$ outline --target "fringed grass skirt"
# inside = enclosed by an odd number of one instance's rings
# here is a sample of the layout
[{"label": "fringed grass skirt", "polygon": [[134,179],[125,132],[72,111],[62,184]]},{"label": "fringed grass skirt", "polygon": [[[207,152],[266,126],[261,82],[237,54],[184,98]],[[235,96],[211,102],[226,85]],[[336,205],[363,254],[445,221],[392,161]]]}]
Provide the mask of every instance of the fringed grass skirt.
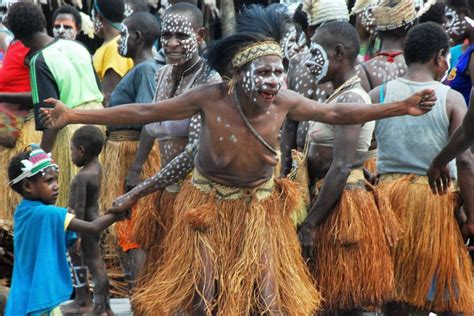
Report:
[{"label": "fringed grass skirt", "polygon": [[[262,313],[270,309],[261,299],[265,284],[272,280],[275,305],[288,315],[311,315],[319,308],[321,299],[308,270],[301,256],[297,235],[290,216],[297,205],[300,194],[295,185],[288,180],[271,180],[254,189],[234,188],[216,184],[194,171],[193,179],[185,182],[173,205],[176,216],[171,230],[165,237],[162,256],[157,263],[156,273],[148,276],[149,281],[145,286],[138,288],[133,296],[133,303],[138,314],[149,315],[169,315],[180,311],[185,312],[192,310],[193,299],[196,294],[205,304],[209,316],[213,310],[219,315],[248,315],[252,312]],[[215,285],[215,295],[211,298],[203,294],[202,283]]]},{"label": "fringed grass skirt", "polygon": [[[60,187],[59,190],[59,194],[56,205],[62,207],[67,207],[69,202],[69,197],[70,185],[72,180],[80,169],[74,165],[71,159],[70,142],[75,131],[85,125],[81,124],[74,124],[72,125],[67,125],[58,132],[56,140],[51,152],[54,160],[59,165],[59,173],[58,182]],[[104,107],[101,102],[89,102],[74,108],[79,110],[84,109],[100,109]],[[101,131],[105,132],[105,126],[97,126]]]},{"label": "fringed grass skirt", "polygon": [[8,166],[10,159],[17,154],[24,151],[29,144],[39,144],[41,140],[42,132],[35,130],[35,124],[34,119],[29,119],[23,124],[20,135],[15,144],[15,147],[11,148],[0,146],[0,166],[1,164],[0,173],[0,215],[2,219],[11,221],[14,209],[21,199],[21,196],[12,190],[8,184]]},{"label": "fringed grass skirt", "polygon": [[317,227],[314,254],[314,262],[311,270],[324,300],[323,309],[327,311],[373,310],[381,307],[386,302],[390,301],[394,294],[394,273],[391,252],[393,241],[399,233],[399,230],[387,229],[389,225],[399,227],[395,216],[390,209],[382,210],[378,208],[387,203],[380,203],[372,187],[364,179],[362,169],[353,170],[347,181],[344,191],[336,207],[324,221]]},{"label": "fringed grass skirt", "polygon": [[[140,132],[134,131],[121,131],[119,132],[112,132],[109,138],[106,142],[104,152],[100,202],[101,211],[104,212],[111,207],[114,200],[124,193],[125,178],[128,173],[136,155],[138,149]],[[143,198],[133,207],[130,219],[115,223],[115,230],[118,244],[124,251],[140,247],[133,239],[133,233],[135,225],[135,221],[144,213],[155,212],[157,200],[160,194],[154,193]],[[143,167],[142,174],[142,178],[146,179],[154,175],[160,168],[160,161],[158,145],[155,144],[146,161]]]},{"label": "fringed grass skirt", "polygon": [[426,176],[391,174],[381,176],[379,187],[380,193],[389,197],[393,209],[401,220],[404,230],[395,251],[394,258],[396,289],[396,300],[426,311],[441,312],[447,311],[469,315],[473,314],[474,291],[472,285],[471,262],[462,238],[455,214],[460,204],[459,194],[453,191],[448,194],[440,196],[432,194]]},{"label": "fringed grass skirt", "polygon": [[363,167],[367,169],[370,172],[375,175],[377,172],[377,150],[375,149],[373,150],[369,150],[365,161],[363,165]]}]

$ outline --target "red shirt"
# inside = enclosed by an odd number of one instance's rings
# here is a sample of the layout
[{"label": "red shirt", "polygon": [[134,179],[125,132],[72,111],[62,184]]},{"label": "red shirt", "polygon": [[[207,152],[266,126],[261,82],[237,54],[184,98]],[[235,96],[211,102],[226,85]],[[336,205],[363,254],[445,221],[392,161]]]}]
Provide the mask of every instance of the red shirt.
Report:
[{"label": "red shirt", "polygon": [[2,67],[0,69],[0,92],[27,92],[31,91],[29,67],[25,66],[25,59],[30,50],[21,43],[21,41],[14,41],[9,46],[5,54]]}]

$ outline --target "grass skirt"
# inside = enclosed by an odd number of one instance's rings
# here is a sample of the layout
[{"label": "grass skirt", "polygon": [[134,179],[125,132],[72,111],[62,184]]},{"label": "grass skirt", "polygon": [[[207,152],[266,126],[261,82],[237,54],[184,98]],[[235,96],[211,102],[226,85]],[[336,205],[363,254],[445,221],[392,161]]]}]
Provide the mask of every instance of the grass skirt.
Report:
[{"label": "grass skirt", "polygon": [[27,146],[32,143],[39,144],[41,140],[42,132],[35,130],[35,123],[33,118],[25,122],[21,130],[20,135],[15,144],[15,147],[11,148],[0,146],[0,166],[1,164],[0,173],[0,215],[2,219],[11,221],[14,209],[21,199],[21,196],[12,190],[8,184],[8,165],[11,158],[17,154],[24,151]]},{"label": "grass skirt", "polygon": [[368,151],[368,154],[363,166],[365,168],[374,175],[377,174],[377,150],[376,149]]},{"label": "grass skirt", "polygon": [[440,196],[432,194],[426,176],[404,175],[391,174],[382,176],[378,187],[381,193],[389,197],[391,204],[401,221],[404,228],[404,232],[395,250],[394,259],[396,290],[396,301],[405,303],[424,311],[443,312],[447,311],[472,315],[473,309],[474,294],[472,285],[471,262],[464,244],[456,218],[455,214],[460,202],[458,193],[453,191],[448,194]]},{"label": "grass skirt", "polygon": [[[70,185],[72,180],[80,169],[74,165],[71,159],[70,142],[75,131],[85,125],[81,124],[74,124],[72,125],[67,125],[58,132],[56,140],[51,152],[53,158],[59,167],[59,173],[58,182],[60,187],[59,190],[59,194],[56,205],[62,207],[67,207],[69,203],[69,197]],[[102,102],[89,102],[74,108],[80,110],[89,109],[99,109],[103,108]],[[96,126],[100,129],[105,132],[105,126]]]},{"label": "grass skirt", "polygon": [[[127,135],[133,136],[131,131],[123,132],[123,140],[117,140],[113,137],[106,141],[103,159],[103,167],[100,200],[100,208],[103,213],[111,207],[114,200],[124,193],[125,178],[135,158],[138,149],[139,141],[139,133],[134,140],[127,140]],[[118,244],[124,251],[140,247],[132,238],[135,222],[142,213],[153,212],[155,211],[158,194],[154,193],[143,198],[133,207],[130,219],[115,223],[115,230]],[[160,169],[160,162],[158,146],[156,142],[142,169],[142,178],[146,179],[154,175]]]},{"label": "grass skirt", "polygon": [[[289,315],[310,315],[318,309],[320,304],[320,296],[315,288],[308,270],[302,259],[295,229],[289,216],[298,203],[299,192],[295,185],[288,180],[271,180],[254,189],[233,188],[213,183],[194,170],[193,179],[186,181],[176,199],[174,206],[176,216],[171,230],[165,237],[162,256],[157,263],[158,267],[153,275],[148,275],[149,281],[145,287],[137,288],[132,300],[137,313],[145,315],[167,315],[191,309],[193,297],[196,293],[205,303],[209,316],[213,310],[217,310],[217,315],[248,315],[252,312],[264,312],[269,310],[259,297],[264,288],[262,277],[265,271],[271,270],[274,282],[275,304]],[[214,298],[203,297],[201,282],[217,285]]]},{"label": "grass skirt", "polygon": [[399,225],[394,214],[387,216],[391,210],[378,210],[381,206],[373,189],[364,179],[362,170],[353,170],[347,181],[344,191],[336,207],[324,221],[317,228],[315,233],[316,237],[314,253],[314,263],[311,270],[324,300],[322,308],[326,311],[372,310],[391,300],[394,293],[394,273],[391,252],[395,236],[388,237],[390,233],[385,230],[390,225]]}]

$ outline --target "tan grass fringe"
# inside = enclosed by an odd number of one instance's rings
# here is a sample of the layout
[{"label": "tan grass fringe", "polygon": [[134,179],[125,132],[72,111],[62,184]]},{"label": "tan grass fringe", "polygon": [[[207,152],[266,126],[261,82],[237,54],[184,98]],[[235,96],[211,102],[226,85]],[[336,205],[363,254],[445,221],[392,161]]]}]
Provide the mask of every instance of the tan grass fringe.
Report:
[{"label": "tan grass fringe", "polygon": [[[104,212],[111,207],[114,200],[124,193],[124,188],[125,178],[132,164],[138,149],[139,142],[130,140],[122,141],[115,141],[107,140],[104,152],[101,191],[99,202],[101,212]],[[132,214],[130,219],[115,223],[115,232],[117,236],[118,245],[125,251],[140,246],[133,240],[132,235],[134,229],[135,221],[143,213],[154,212],[156,208],[156,204],[159,194],[153,193],[141,199],[132,210]],[[142,175],[142,179],[146,179],[154,175],[160,169],[160,161],[158,145],[155,143],[143,167]]]},{"label": "tan grass fringe", "polygon": [[370,172],[375,175],[377,174],[377,158],[375,157],[371,158],[369,158],[364,161],[363,167],[367,169]]},{"label": "tan grass fringe", "polygon": [[[451,312],[458,313],[462,312],[466,315],[472,315],[473,311],[474,292],[472,287],[471,262],[465,247],[455,215],[460,203],[458,192],[451,192],[446,195],[438,196],[431,193],[426,177],[411,175],[390,175],[382,177],[378,187],[381,193],[390,197],[391,205],[401,220],[405,232],[399,242],[394,255],[395,277],[397,293],[397,301],[406,303],[421,310],[437,312]],[[436,280],[434,301],[428,301],[428,295],[434,279]]]},{"label": "tan grass fringe", "polygon": [[174,216],[173,213],[173,205],[176,198],[177,194],[164,190],[159,192],[158,191],[157,202],[154,208],[139,209],[135,224],[133,231],[133,240],[140,244],[143,249],[147,250],[148,254],[147,259],[148,257],[157,258],[155,253],[159,252],[157,248],[162,246],[163,239],[166,233],[171,227]]},{"label": "tan grass fringe", "polygon": [[[62,207],[67,207],[69,202],[69,194],[71,182],[79,170],[73,163],[71,159],[70,141],[75,131],[85,125],[81,124],[74,124],[72,125],[68,125],[64,127],[58,132],[56,140],[52,150],[52,155],[59,167],[59,173],[58,182],[60,187],[58,199],[55,205]],[[89,102],[74,108],[77,109],[99,109],[103,108],[102,103],[98,102]],[[101,131],[105,132],[105,126],[97,126]]]},{"label": "tan grass fringe", "polygon": [[35,123],[33,119],[26,121],[22,127],[20,135],[15,144],[15,147],[11,148],[0,146],[0,213],[1,219],[11,221],[13,216],[13,212],[22,197],[11,189],[8,184],[8,171],[7,169],[10,159],[17,154],[24,151],[27,146],[32,143],[39,144],[41,140],[42,133],[35,130]]},{"label": "tan grass fringe", "polygon": [[[383,216],[391,209],[380,213],[378,202],[371,186],[365,182],[362,170],[354,170],[349,178],[344,191],[336,207],[321,225],[317,228],[315,233],[316,237],[314,253],[314,262],[311,266],[314,277],[324,299],[323,310],[330,311],[372,310],[391,300],[394,294],[394,273],[391,252],[392,241],[387,239],[386,227],[393,224],[394,216]],[[388,217],[391,223],[385,222]]]},{"label": "tan grass fringe", "polygon": [[[217,293],[214,299],[198,294],[206,304],[208,316],[216,308],[218,315],[249,315],[252,311],[263,312],[268,311],[268,307],[260,300],[259,295],[264,290],[262,276],[268,267],[272,268],[276,297],[274,303],[288,315],[311,315],[319,308],[321,299],[300,253],[300,248],[294,226],[289,216],[298,202],[299,192],[295,185],[288,180],[275,180],[275,188],[266,194],[258,189],[252,191],[236,188],[225,187],[228,194],[226,198],[216,198],[216,189],[212,188],[186,180],[174,204],[176,215],[172,228],[165,238],[162,257],[157,263],[156,273],[148,276],[149,281],[145,286],[137,288],[132,301],[138,314],[147,315],[168,315],[181,311],[189,311],[192,306],[192,300],[195,293],[201,293],[200,282],[216,284]],[[204,276],[204,270],[211,271],[210,275]]]}]

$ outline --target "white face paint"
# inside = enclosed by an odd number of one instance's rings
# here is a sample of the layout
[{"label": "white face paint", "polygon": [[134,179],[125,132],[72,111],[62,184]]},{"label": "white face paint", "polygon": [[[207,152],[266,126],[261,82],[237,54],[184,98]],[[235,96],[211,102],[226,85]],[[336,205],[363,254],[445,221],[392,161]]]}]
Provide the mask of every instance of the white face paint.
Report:
[{"label": "white face paint", "polygon": [[92,9],[91,15],[91,19],[93,23],[94,27],[94,33],[97,34],[101,33],[103,29],[103,24],[98,18],[94,9]]},{"label": "white face paint", "polygon": [[77,33],[75,29],[69,25],[65,25],[64,23],[55,23],[54,27],[53,28],[53,35],[55,38],[59,38],[71,40],[75,40]]},{"label": "white face paint", "polygon": [[306,38],[304,33],[302,32],[299,37],[296,29],[293,25],[290,30],[286,34],[280,43],[283,49],[284,55],[287,60],[289,60],[298,53],[305,47],[306,43]]},{"label": "white face paint", "polygon": [[316,82],[318,82],[325,77],[328,71],[329,65],[329,60],[326,52],[322,46],[316,43],[312,43],[310,48],[311,56],[306,62],[306,66],[309,68],[310,72],[314,75]]},{"label": "white face paint", "polygon": [[128,46],[129,34],[128,27],[124,24],[122,24],[121,27],[120,37],[118,43],[118,51],[121,56],[126,57],[127,57],[128,50]]},{"label": "white face paint", "polygon": [[372,34],[374,30],[376,25],[375,20],[373,14],[373,10],[375,6],[370,6],[366,8],[366,9],[359,13],[360,18],[361,20],[361,24],[365,29],[368,33]]},{"label": "white face paint", "polygon": [[133,12],[133,10],[130,4],[129,3],[125,3],[124,8],[125,8],[124,11],[124,17],[126,18],[130,16]]},{"label": "white face paint", "polygon": [[168,62],[174,66],[181,65],[190,60],[198,53],[198,45],[197,36],[188,17],[175,14],[166,14],[163,21],[162,28],[161,43],[167,57]]},{"label": "white face paint", "polygon": [[444,82],[447,78],[449,74],[449,72],[451,68],[451,53],[448,53],[446,57],[447,68],[443,76],[440,81],[440,82]]},{"label": "white face paint", "polygon": [[276,57],[270,62],[265,60],[265,58],[270,56],[264,56],[256,59],[250,63],[244,76],[242,86],[245,92],[251,99],[251,100],[259,105],[267,106],[272,103],[282,86],[284,78],[284,70],[282,62],[280,58]]}]

